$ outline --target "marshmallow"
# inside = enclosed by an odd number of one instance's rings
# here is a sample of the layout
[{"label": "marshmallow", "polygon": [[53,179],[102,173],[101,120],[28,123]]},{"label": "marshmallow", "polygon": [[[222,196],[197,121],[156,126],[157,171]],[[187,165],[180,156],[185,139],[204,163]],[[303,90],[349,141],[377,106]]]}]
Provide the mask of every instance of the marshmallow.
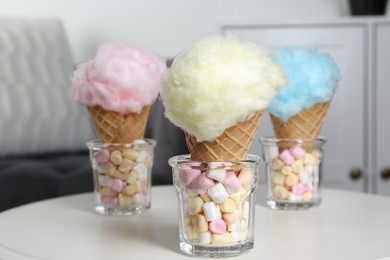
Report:
[{"label": "marshmallow", "polygon": [[283,166],[281,170],[281,173],[285,175],[289,175],[293,173],[293,171],[291,166],[285,165],[287,166]]},{"label": "marshmallow", "polygon": [[130,196],[137,192],[137,188],[135,184],[133,185],[128,185],[125,187],[123,192],[128,195]]},{"label": "marshmallow", "polygon": [[207,221],[213,221],[219,219],[221,219],[221,213],[219,209],[214,202],[207,202],[203,204],[203,210],[205,217]]},{"label": "marshmallow", "polygon": [[199,233],[199,242],[202,244],[210,244],[211,242],[211,232],[207,231],[208,232],[203,232]]},{"label": "marshmallow", "polygon": [[239,173],[238,176],[239,181],[241,182],[243,187],[247,190],[250,190],[252,181],[254,177],[254,175],[253,170],[248,168],[242,168]]},{"label": "marshmallow", "polygon": [[289,151],[291,154],[295,159],[299,159],[303,158],[306,153],[306,152],[302,147],[298,145],[293,145],[295,146],[290,147]]},{"label": "marshmallow", "polygon": [[284,186],[280,185],[276,185],[273,189],[273,193],[276,198],[283,199],[287,199],[288,197],[288,191]]},{"label": "marshmallow", "polygon": [[195,215],[201,212],[204,202],[199,196],[195,197],[188,197],[186,201],[187,201],[187,207],[189,215]]},{"label": "marshmallow", "polygon": [[116,197],[118,193],[110,188],[111,187],[104,187],[100,189],[100,194],[101,196]]},{"label": "marshmallow", "polygon": [[128,159],[124,158],[121,162],[118,168],[119,170],[120,171],[124,173],[130,173],[131,169],[133,168],[134,162]]},{"label": "marshmallow", "polygon": [[204,232],[208,231],[208,223],[204,215],[198,214],[195,217],[195,226],[198,232]]},{"label": "marshmallow", "polygon": [[133,161],[137,161],[136,160],[138,156],[138,151],[137,151],[133,149],[125,149],[124,151],[123,149],[122,156],[125,158],[129,159]]},{"label": "marshmallow", "polygon": [[101,201],[102,203],[108,205],[117,205],[118,203],[118,199],[117,197],[105,196],[101,199]]},{"label": "marshmallow", "polygon": [[227,229],[229,232],[236,231],[239,229],[237,221],[233,223],[228,225],[227,228]]},{"label": "marshmallow", "polygon": [[231,234],[228,232],[226,232],[222,234],[212,234],[211,240],[211,244],[227,244],[232,243],[233,239]]},{"label": "marshmallow", "polygon": [[278,157],[279,153],[279,151],[278,146],[274,145],[276,146],[270,146],[266,148],[268,149],[265,149],[265,160],[267,161],[271,161],[273,159]]},{"label": "marshmallow", "polygon": [[295,160],[291,165],[292,171],[296,174],[298,174],[304,171],[304,166],[301,160]]},{"label": "marshmallow", "polygon": [[112,177],[117,178],[122,180],[126,180],[128,178],[129,174],[130,173],[124,173],[118,170],[116,170]]},{"label": "marshmallow", "polygon": [[285,164],[280,159],[276,158],[272,160],[271,165],[271,169],[275,171],[277,171],[281,169]]},{"label": "marshmallow", "polygon": [[138,155],[136,159],[136,162],[141,163],[145,161],[147,157],[147,155],[146,151],[139,151]]},{"label": "marshmallow", "polygon": [[237,205],[240,202],[244,201],[247,196],[248,193],[247,190],[242,187],[240,187],[237,192],[229,195],[229,197],[233,199],[236,203]]},{"label": "marshmallow", "polygon": [[311,192],[304,192],[302,196],[303,200],[304,201],[308,201],[312,200],[313,196]]},{"label": "marshmallow", "polygon": [[290,186],[288,187],[294,186],[297,182],[298,184],[298,177],[294,174],[292,173],[286,176],[288,177],[285,178],[285,182],[286,186]]},{"label": "marshmallow", "polygon": [[220,202],[220,207],[221,211],[227,213],[232,212],[236,209],[236,205],[235,201],[231,198],[228,198],[225,200],[221,203]]},{"label": "marshmallow", "polygon": [[214,202],[219,203],[220,203],[226,200],[229,196],[229,195],[226,190],[222,183],[219,183],[208,189],[207,194],[211,197]]},{"label": "marshmallow", "polygon": [[291,189],[293,193],[300,195],[304,193],[305,189],[303,184],[298,182],[298,184],[297,182],[294,186],[293,185]]},{"label": "marshmallow", "polygon": [[96,163],[100,164],[108,162],[108,161],[110,157],[110,155],[109,151],[105,150],[100,150],[94,153],[93,154],[93,158],[96,162]]},{"label": "marshmallow", "polygon": [[319,159],[321,156],[321,152],[319,150],[315,149],[314,150],[313,149],[311,153],[315,158]]},{"label": "marshmallow", "polygon": [[315,165],[316,163],[316,159],[312,154],[306,153],[303,158],[303,161],[305,165]]},{"label": "marshmallow", "polygon": [[201,174],[201,171],[196,169],[190,169],[184,168],[186,169],[180,169],[178,175],[180,183],[184,186],[186,186],[190,184],[193,180]]},{"label": "marshmallow", "polygon": [[110,163],[107,165],[107,174],[111,176],[114,176],[115,172],[116,174],[117,168],[114,164]]},{"label": "marshmallow", "polygon": [[286,176],[278,172],[273,172],[272,175],[272,182],[273,184],[282,185],[286,182],[285,181]]},{"label": "marshmallow", "polygon": [[209,169],[206,174],[207,176],[208,177],[215,180],[219,182],[222,182],[224,179],[226,175],[226,170],[224,169]]},{"label": "marshmallow", "polygon": [[217,219],[219,220],[210,221],[209,226],[209,230],[214,234],[224,234],[226,230],[226,223],[221,219]]},{"label": "marshmallow", "polygon": [[305,192],[312,192],[314,189],[313,185],[310,181],[310,183],[308,183],[305,185],[304,186]]},{"label": "marshmallow", "polygon": [[233,231],[234,232],[230,232],[232,238],[232,242],[235,243],[241,240],[241,234],[239,232]]},{"label": "marshmallow", "polygon": [[225,179],[222,182],[226,189],[229,195],[230,194],[237,192],[238,190],[241,186],[242,185],[240,180],[239,180],[234,172],[228,172],[226,175]]},{"label": "marshmallow", "polygon": [[139,179],[142,180],[146,180],[148,176],[148,170],[144,164],[142,163],[138,163],[134,165],[133,170],[133,171],[137,173]]},{"label": "marshmallow", "polygon": [[214,183],[214,181],[206,176],[205,173],[202,173],[192,181],[192,188],[199,194],[203,194],[207,192],[209,188],[213,187]]},{"label": "marshmallow", "polygon": [[281,159],[285,164],[290,165],[295,159],[291,154],[289,150],[286,149],[281,152],[283,153],[280,153],[279,157],[280,161]]},{"label": "marshmallow", "polygon": [[291,192],[289,192],[288,196],[288,200],[291,202],[298,202],[302,201],[302,195],[295,194]]},{"label": "marshmallow", "polygon": [[132,198],[124,195],[121,192],[121,195],[120,193],[118,197],[119,199],[119,206],[123,207],[127,207],[131,206],[132,202]]},{"label": "marshmallow", "polygon": [[310,174],[306,171],[303,172],[299,174],[299,179],[301,183],[301,184],[305,185],[313,181],[313,179]]},{"label": "marshmallow", "polygon": [[[232,212],[223,214],[223,218],[227,225],[231,226],[233,224],[239,219],[239,212],[236,210],[235,210]],[[229,231],[231,231],[230,229]]]},{"label": "marshmallow", "polygon": [[135,183],[138,179],[137,173],[133,171],[131,171],[127,179],[127,183],[131,184],[135,184]]},{"label": "marshmallow", "polygon": [[114,180],[110,177],[105,175],[99,175],[98,177],[98,181],[99,185],[103,186],[107,186],[108,187],[112,185],[113,181]]},{"label": "marshmallow", "polygon": [[208,202],[212,201],[212,198],[206,193],[202,194],[200,196],[203,200],[204,202]]},{"label": "marshmallow", "polygon": [[113,190],[119,193],[119,191],[120,193],[124,185],[123,181],[119,179],[115,178],[112,183],[111,188]]},{"label": "marshmallow", "polygon": [[110,160],[113,164],[117,166],[120,165],[121,162],[123,157],[122,158],[122,153],[120,151],[116,150],[112,152],[110,156]]},{"label": "marshmallow", "polygon": [[145,203],[146,199],[145,195],[144,195],[140,193],[137,193],[133,195],[132,200],[133,198],[133,203],[137,205],[137,204],[141,204]]}]

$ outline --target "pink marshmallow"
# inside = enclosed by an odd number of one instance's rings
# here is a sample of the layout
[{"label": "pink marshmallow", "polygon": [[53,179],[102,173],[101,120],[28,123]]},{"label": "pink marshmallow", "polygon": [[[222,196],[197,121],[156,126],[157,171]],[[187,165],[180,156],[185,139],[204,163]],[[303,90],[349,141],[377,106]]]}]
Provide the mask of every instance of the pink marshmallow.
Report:
[{"label": "pink marshmallow", "polygon": [[117,178],[115,178],[112,183],[111,188],[113,190],[119,193],[119,191],[120,193],[122,189],[124,184],[123,181]]},{"label": "pink marshmallow", "polygon": [[225,233],[226,229],[226,224],[223,219],[219,219],[217,220],[216,220],[209,222],[209,229],[212,233],[217,234],[221,234]]},{"label": "pink marshmallow", "polygon": [[93,152],[93,157],[96,162],[96,163],[100,164],[105,163],[109,160],[110,156],[110,154],[108,150],[103,150],[105,149],[101,150],[100,150],[94,153]]},{"label": "pink marshmallow", "polygon": [[290,147],[289,151],[294,158],[295,156],[295,159],[299,159],[303,158],[306,152],[301,146],[296,145],[291,147]]},{"label": "pink marshmallow", "polygon": [[305,191],[308,192],[312,192],[314,188],[312,184],[313,183],[308,183],[304,185]]},{"label": "pink marshmallow", "polygon": [[207,192],[210,187],[214,186],[214,180],[211,179],[206,176],[205,173],[203,173],[198,176],[192,181],[192,188],[195,192],[199,194],[203,194]]},{"label": "pink marshmallow", "polygon": [[281,152],[283,153],[280,153],[279,157],[280,161],[281,159],[285,164],[290,165],[295,161],[295,159],[291,154],[289,150],[286,149]]},{"label": "pink marshmallow", "polygon": [[200,170],[192,169],[180,169],[178,177],[179,177],[179,182],[180,180],[181,185],[186,186],[190,184],[193,180],[201,174],[201,172]]},{"label": "pink marshmallow", "polygon": [[300,195],[304,193],[305,192],[305,188],[304,185],[298,182],[298,183],[293,186],[292,185],[291,191],[296,194]]},{"label": "pink marshmallow", "polygon": [[103,197],[101,201],[103,204],[112,205],[118,205],[118,198],[116,197],[110,197],[106,196],[104,197]]},{"label": "pink marshmallow", "polygon": [[160,85],[160,79],[162,74],[166,68],[165,61],[160,57],[153,53],[130,44],[111,42],[100,46],[96,55],[95,59],[86,62],[79,65],[74,73],[72,82],[73,88],[73,97],[79,103],[90,106],[100,106],[105,110],[118,112],[124,115],[141,112],[142,108],[152,104],[158,96]]},{"label": "pink marshmallow", "polygon": [[230,194],[237,192],[239,188],[240,188],[242,184],[240,180],[239,180],[234,172],[228,172],[225,177],[222,183],[225,187],[229,195]]}]

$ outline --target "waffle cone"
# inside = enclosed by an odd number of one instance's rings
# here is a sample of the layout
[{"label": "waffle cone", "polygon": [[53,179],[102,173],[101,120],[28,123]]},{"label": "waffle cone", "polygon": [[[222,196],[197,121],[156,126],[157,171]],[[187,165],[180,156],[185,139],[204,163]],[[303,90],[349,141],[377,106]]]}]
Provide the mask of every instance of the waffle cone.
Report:
[{"label": "waffle cone", "polygon": [[314,105],[308,108],[294,116],[290,118],[285,122],[281,121],[281,120],[270,113],[271,120],[274,130],[276,137],[280,139],[312,139],[317,138],[319,134],[326,116],[327,111],[330,105],[330,101],[326,102],[320,103]]},{"label": "waffle cone", "polygon": [[197,161],[204,161],[208,162],[215,161],[232,161],[245,159],[252,142],[255,135],[264,111],[263,110],[258,112],[252,117],[246,121],[240,122],[233,126],[225,130],[223,134],[216,139],[212,141],[197,142],[195,137],[185,132],[185,136],[188,149],[191,155],[191,159]]},{"label": "waffle cone", "polygon": [[145,106],[140,113],[131,113],[125,116],[120,113],[112,111],[108,111],[99,106],[94,106],[92,107],[88,107],[88,111],[92,120],[98,138],[101,143],[130,143],[137,139],[143,139],[148,118],[150,106]]}]

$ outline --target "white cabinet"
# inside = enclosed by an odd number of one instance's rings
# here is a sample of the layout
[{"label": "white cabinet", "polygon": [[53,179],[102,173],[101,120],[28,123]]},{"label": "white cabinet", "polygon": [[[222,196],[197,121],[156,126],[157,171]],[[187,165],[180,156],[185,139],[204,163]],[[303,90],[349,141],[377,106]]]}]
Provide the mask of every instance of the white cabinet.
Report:
[{"label": "white cabinet", "polygon": [[376,111],[376,122],[375,141],[377,148],[374,163],[376,163],[374,175],[375,179],[374,184],[376,183],[377,193],[390,196],[390,178],[388,177],[390,174],[390,23],[380,23],[374,28],[377,36],[375,58],[376,56],[376,78],[374,78],[374,84],[377,94],[375,95],[376,99],[374,103]]},{"label": "white cabinet", "polygon": [[[330,188],[364,191],[368,191],[368,176],[366,147],[367,143],[366,107],[367,101],[366,89],[368,80],[366,70],[367,59],[366,54],[367,47],[366,43],[367,27],[363,24],[327,23],[323,24],[285,25],[237,26],[224,26],[222,30],[224,34],[234,34],[243,39],[256,42],[271,49],[282,46],[296,46],[315,47],[331,55],[339,67],[342,77],[320,135],[326,136],[328,140],[325,147],[324,174],[324,186]],[[251,148],[251,152],[260,154],[261,148],[258,139],[262,136],[274,135],[268,113],[263,119],[257,133],[257,137]],[[355,180],[350,177],[353,168],[361,170],[361,176]]]}]

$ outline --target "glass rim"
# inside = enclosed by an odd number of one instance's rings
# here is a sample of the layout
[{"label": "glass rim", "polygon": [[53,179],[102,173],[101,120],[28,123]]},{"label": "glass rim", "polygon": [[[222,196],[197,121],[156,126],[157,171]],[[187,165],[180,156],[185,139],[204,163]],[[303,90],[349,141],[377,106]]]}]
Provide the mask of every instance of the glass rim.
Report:
[{"label": "glass rim", "polygon": [[[186,154],[178,155],[171,157],[168,160],[168,164],[172,167],[176,167],[183,163],[194,163],[207,164],[212,163],[216,164],[220,163],[222,167],[223,163],[226,163],[238,164],[242,163],[251,164],[255,164],[259,165],[264,162],[261,156],[256,154],[249,154],[249,152],[246,156],[247,159],[240,160],[222,161],[199,161],[191,160],[191,156],[190,154]],[[178,158],[183,157],[180,159]]]},{"label": "glass rim", "polygon": [[98,148],[116,147],[120,147],[131,148],[135,146],[143,148],[144,147],[155,147],[157,143],[154,139],[145,138],[143,139],[136,139],[145,141],[145,143],[134,143],[134,141],[131,143],[101,143],[98,139],[94,139],[87,142],[86,144],[89,149]]},{"label": "glass rim", "polygon": [[327,138],[323,136],[319,136],[315,138],[310,139],[306,138],[285,138],[287,139],[278,138],[274,136],[269,136],[265,137],[261,137],[259,141],[262,144],[266,144],[264,145],[271,144],[287,142],[294,142],[298,144],[310,143],[314,143],[323,144],[327,142]]}]

